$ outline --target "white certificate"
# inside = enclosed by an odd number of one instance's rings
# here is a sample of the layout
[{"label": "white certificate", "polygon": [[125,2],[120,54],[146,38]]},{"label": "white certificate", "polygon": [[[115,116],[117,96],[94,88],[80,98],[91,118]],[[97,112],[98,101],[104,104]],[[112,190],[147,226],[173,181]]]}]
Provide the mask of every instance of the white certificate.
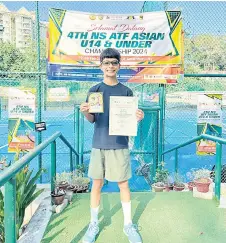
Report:
[{"label": "white certificate", "polygon": [[137,97],[117,96],[110,96],[109,120],[109,135],[128,136],[136,136],[137,134],[137,125],[136,112],[138,108],[138,99]]}]

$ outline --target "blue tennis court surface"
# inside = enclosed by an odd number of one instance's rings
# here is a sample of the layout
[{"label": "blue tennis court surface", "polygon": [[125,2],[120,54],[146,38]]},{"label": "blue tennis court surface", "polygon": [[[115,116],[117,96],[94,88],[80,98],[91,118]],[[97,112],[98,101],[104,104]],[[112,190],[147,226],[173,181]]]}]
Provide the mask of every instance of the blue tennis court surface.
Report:
[{"label": "blue tennis court surface", "polygon": [[[179,118],[177,109],[166,112],[165,131],[165,149],[173,148],[172,147],[188,140],[197,135],[196,120],[196,109],[189,109],[180,112],[181,116]],[[42,137],[43,141],[57,131],[61,132],[74,147],[75,145],[75,122],[73,110],[59,110],[55,111],[44,111],[42,121],[45,121],[47,126],[47,130],[42,132]],[[179,150],[179,170],[182,175],[185,175],[190,169],[195,168],[206,167],[211,169],[215,162],[215,156],[196,156],[196,147],[194,143]],[[0,156],[7,156],[8,160],[9,161],[13,159],[13,154],[7,154],[7,145],[8,123],[7,114],[4,110],[2,113],[2,118],[0,121]],[[57,172],[69,171],[69,150],[59,139],[57,142]],[[132,157],[132,163],[133,177],[130,181],[131,189],[132,191],[149,190],[149,186],[143,176],[139,176],[135,175],[135,170],[139,167],[139,163],[135,157]],[[93,124],[91,124],[87,121],[85,121],[84,126],[84,150],[87,151],[91,149],[93,129]],[[48,173],[43,176],[44,183],[50,180],[50,146],[42,152],[43,160],[43,167],[46,168]],[[174,168],[174,153],[170,153],[165,156],[166,167],[172,172]],[[104,187],[104,190],[109,191],[118,191],[117,185],[114,183],[110,183]],[[31,163],[31,167],[37,170],[38,168],[38,162],[35,158]],[[89,154],[85,154],[84,157],[85,164],[89,164]],[[223,164],[226,158],[225,146],[223,146]],[[223,117],[224,125],[226,122],[226,114],[224,110]],[[149,164],[153,158],[150,155],[150,161],[144,161]]]}]

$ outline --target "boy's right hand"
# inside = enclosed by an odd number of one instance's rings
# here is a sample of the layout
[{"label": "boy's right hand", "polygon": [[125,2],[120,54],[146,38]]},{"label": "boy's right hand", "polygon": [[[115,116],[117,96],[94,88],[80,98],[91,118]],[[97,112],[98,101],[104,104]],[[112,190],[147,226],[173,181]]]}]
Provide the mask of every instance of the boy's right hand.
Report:
[{"label": "boy's right hand", "polygon": [[84,113],[88,113],[89,111],[89,104],[85,102],[81,104],[80,107],[80,111]]}]

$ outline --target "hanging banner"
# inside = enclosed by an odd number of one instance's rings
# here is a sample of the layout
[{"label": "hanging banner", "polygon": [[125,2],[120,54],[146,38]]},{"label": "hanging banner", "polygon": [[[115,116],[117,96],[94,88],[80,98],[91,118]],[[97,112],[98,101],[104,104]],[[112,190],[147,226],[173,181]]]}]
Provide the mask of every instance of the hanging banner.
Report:
[{"label": "hanging banner", "polygon": [[10,93],[8,100],[8,110],[9,114],[8,125],[8,152],[16,152],[20,150],[24,152],[28,152],[30,150],[34,148],[35,144],[34,126],[35,116],[35,94],[29,91],[22,90],[13,88],[11,88],[9,93]]},{"label": "hanging banner", "polygon": [[70,100],[69,89],[65,87],[59,87],[57,88],[49,88],[47,92],[47,101],[51,102],[55,101],[60,102],[65,102]]},{"label": "hanging banner", "polygon": [[121,69],[118,74],[119,81],[124,82],[157,83],[176,83],[183,73],[183,40],[181,11],[173,11],[149,12],[131,15],[94,14],[77,12],[57,9],[50,9],[49,16],[49,31],[47,35],[48,43],[48,80],[55,80],[95,81],[102,81],[103,77],[102,72],[99,68],[99,57],[102,51],[107,48],[116,48],[121,54]]},{"label": "hanging banner", "polygon": [[[205,94],[201,95],[198,95],[197,114],[197,131],[198,135],[205,134],[216,136],[220,137],[222,133],[222,94]],[[201,140],[197,142],[197,154],[200,155],[214,155],[216,152],[216,143],[212,141],[208,140]]]}]

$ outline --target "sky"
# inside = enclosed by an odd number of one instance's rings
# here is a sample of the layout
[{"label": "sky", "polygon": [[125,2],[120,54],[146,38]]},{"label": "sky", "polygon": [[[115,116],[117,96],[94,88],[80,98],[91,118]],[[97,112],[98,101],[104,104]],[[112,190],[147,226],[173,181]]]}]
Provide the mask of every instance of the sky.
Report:
[{"label": "sky", "polygon": [[[55,1],[51,2],[47,1],[46,2],[42,1],[39,2],[40,15],[40,19],[44,21],[48,21],[48,9],[51,8],[57,8],[71,10],[87,12],[100,13],[139,13],[141,10],[144,2],[142,1],[134,1],[129,4],[125,1],[121,2],[109,1],[101,2],[103,1],[86,1],[82,2],[78,1]],[[31,1],[25,1],[27,2],[22,1],[16,2],[4,1],[0,1],[10,10],[17,10],[21,7],[23,6],[25,7],[29,10],[35,10],[36,3]]]},{"label": "sky", "polygon": [[[147,1],[146,6],[147,11],[156,10],[163,10],[164,6],[164,2],[166,5],[168,10],[173,10],[177,9],[182,11],[183,20],[184,24],[184,29],[192,36],[199,34],[208,33],[219,35],[226,35],[226,19],[225,15],[226,11],[226,2],[220,1],[216,2],[200,1],[181,1],[183,2],[175,1],[174,2],[166,1],[166,2]],[[118,14],[123,13],[139,13],[143,7],[144,1],[75,1],[54,1],[50,2],[46,1],[39,1],[39,7],[40,19],[43,21],[48,21],[48,8],[56,8],[79,11],[87,12],[100,13],[114,13]],[[36,6],[35,1],[12,1],[14,2],[6,1],[1,1],[9,10],[14,11],[18,10],[23,6],[30,10],[35,10]]]}]

